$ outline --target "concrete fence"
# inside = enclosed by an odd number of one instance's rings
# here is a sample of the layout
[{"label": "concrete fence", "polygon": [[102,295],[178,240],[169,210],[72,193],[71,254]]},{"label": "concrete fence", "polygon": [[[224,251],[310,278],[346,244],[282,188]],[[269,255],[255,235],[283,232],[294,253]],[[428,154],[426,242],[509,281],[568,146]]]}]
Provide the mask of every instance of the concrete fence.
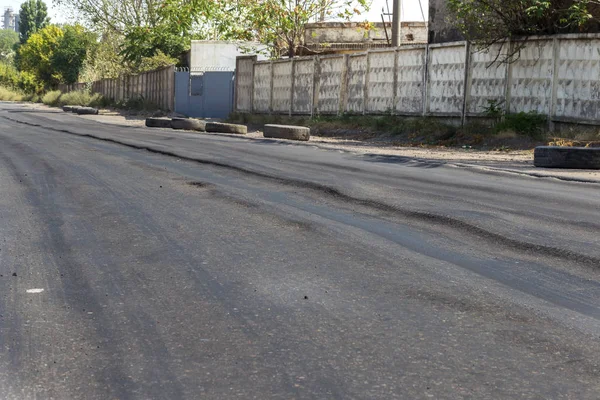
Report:
[{"label": "concrete fence", "polygon": [[466,42],[462,42],[373,50],[356,54],[308,57],[273,61],[258,61],[252,56],[238,57],[235,98],[235,109],[239,112],[285,114],[386,114],[459,117],[481,116],[493,100],[509,113],[535,111],[550,116],[550,121],[600,124],[600,34],[580,34],[535,37],[522,41],[515,41],[505,48],[520,49],[518,59],[511,63],[496,62],[500,46],[493,47],[487,51],[477,51]]},{"label": "concrete fence", "polygon": [[60,85],[59,90],[64,91],[81,90],[90,88],[93,93],[100,93],[106,98],[116,101],[125,101],[131,99],[143,99],[155,105],[163,110],[174,111],[175,81],[175,70],[173,66],[168,67],[135,75],[127,75],[116,78],[108,79],[104,79],[90,83],[78,83],[71,85]]}]

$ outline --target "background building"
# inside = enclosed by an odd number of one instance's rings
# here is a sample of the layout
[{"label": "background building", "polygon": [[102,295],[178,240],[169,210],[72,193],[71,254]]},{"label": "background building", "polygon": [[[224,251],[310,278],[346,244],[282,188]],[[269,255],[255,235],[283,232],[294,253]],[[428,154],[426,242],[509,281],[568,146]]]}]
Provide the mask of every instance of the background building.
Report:
[{"label": "background building", "polygon": [[3,26],[2,24],[3,29],[7,29],[12,30],[19,32],[19,14],[15,14],[12,8],[13,7],[5,7],[3,17]]}]

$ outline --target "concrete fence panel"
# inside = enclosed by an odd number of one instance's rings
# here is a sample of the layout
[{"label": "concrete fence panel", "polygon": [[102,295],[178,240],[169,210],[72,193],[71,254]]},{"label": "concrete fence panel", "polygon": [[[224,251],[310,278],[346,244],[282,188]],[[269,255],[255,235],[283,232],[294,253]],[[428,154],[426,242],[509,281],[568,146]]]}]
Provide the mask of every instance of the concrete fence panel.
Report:
[{"label": "concrete fence panel", "polygon": [[424,93],[426,53],[426,47],[419,48],[401,49],[396,53],[397,61],[397,78],[396,97],[395,112],[398,114],[422,114],[424,101]]},{"label": "concrete fence panel", "polygon": [[394,105],[394,87],[396,55],[395,50],[387,50],[385,51],[373,51],[368,53],[368,70],[366,78],[366,98],[365,113],[390,113]]},{"label": "concrete fence panel", "polygon": [[253,99],[253,108],[254,112],[265,113],[270,112],[271,96],[271,71],[272,63],[268,62],[260,62],[255,64],[254,65]]},{"label": "concrete fence panel", "polygon": [[561,40],[558,44],[556,59],[555,84],[555,106],[551,115],[557,119],[591,121],[600,121],[600,39],[584,40],[573,39],[575,40]]},{"label": "concrete fence panel", "polygon": [[500,106],[506,95],[507,75],[508,63],[498,61],[506,59],[510,44],[507,43],[503,45],[495,45],[486,50],[480,50],[474,49],[471,54],[470,69],[468,89],[468,96],[467,113],[473,115],[481,114],[485,112],[486,108],[495,100],[503,110],[504,105]]},{"label": "concrete fence panel", "polygon": [[253,70],[254,62],[256,62],[257,58],[256,56],[250,56],[248,57],[238,57],[236,61],[236,87],[235,106],[236,110],[243,112],[252,112],[252,100]]},{"label": "concrete fence panel", "polygon": [[293,83],[292,74],[292,66],[293,62],[289,59],[284,61],[278,61],[273,63],[272,80],[272,111],[276,113],[290,113],[291,107],[292,81]]},{"label": "concrete fence panel", "polygon": [[293,103],[292,108],[292,112],[298,114],[307,114],[311,113],[313,106],[313,92],[315,69],[315,62],[313,58],[307,59],[298,59],[294,61]]},{"label": "concrete fence panel", "polygon": [[460,43],[457,45],[447,45],[431,46],[429,53],[428,86],[428,111],[432,114],[437,114],[457,116],[461,116],[464,102],[465,71],[466,55],[466,47],[464,43]]},{"label": "concrete fence panel", "polygon": [[346,86],[347,94],[347,99],[346,112],[351,113],[363,113],[365,110],[365,87],[367,71],[367,54],[358,54],[360,55],[351,54],[349,58],[347,70],[347,82]]},{"label": "concrete fence panel", "polygon": [[[421,115],[461,117],[464,124],[466,117],[484,116],[491,102],[503,103],[506,111],[513,113],[534,111],[549,116],[552,121],[576,122],[600,125],[600,34],[575,34],[528,38],[492,47],[484,52],[464,42],[404,47],[343,55],[318,56],[271,62],[243,62],[243,57],[238,59],[239,78],[236,87],[236,106],[238,111],[271,112],[297,114],[374,114]],[[518,54],[512,62],[504,62],[509,50]],[[102,90],[106,90],[106,82],[102,82]]]},{"label": "concrete fence panel", "polygon": [[340,103],[342,99],[343,79],[345,67],[345,57],[343,56],[333,56],[323,57],[319,59],[320,67],[320,79],[317,110],[320,114],[337,114],[340,109]]},{"label": "concrete fence panel", "polygon": [[524,47],[519,52],[519,58],[511,64],[511,77],[509,103],[511,112],[525,112],[536,111],[543,114],[549,114],[551,110],[553,75],[554,64],[553,53],[553,40],[530,40],[523,43]]}]

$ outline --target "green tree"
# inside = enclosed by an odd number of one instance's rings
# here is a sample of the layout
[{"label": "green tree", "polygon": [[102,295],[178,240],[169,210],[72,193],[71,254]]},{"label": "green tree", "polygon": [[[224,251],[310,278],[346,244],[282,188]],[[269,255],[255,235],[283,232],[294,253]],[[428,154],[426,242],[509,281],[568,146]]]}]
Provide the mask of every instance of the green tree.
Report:
[{"label": "green tree", "polygon": [[48,87],[54,87],[61,81],[62,77],[59,72],[54,69],[52,61],[55,53],[64,34],[63,30],[56,25],[50,25],[31,35],[25,44],[21,45],[19,50],[20,70],[32,73],[41,82]]},{"label": "green tree", "polygon": [[2,29],[0,32],[0,61],[5,62],[11,62],[14,57],[15,52],[14,47],[19,41],[19,35],[15,31],[11,30]]},{"label": "green tree", "polygon": [[[594,0],[448,0],[449,19],[462,33],[467,39],[484,48],[498,43],[505,44],[508,39],[519,36],[540,35],[593,31],[597,31],[600,14],[599,3]],[[518,52],[519,48],[515,46],[513,53]],[[514,54],[508,53],[509,58]]]},{"label": "green tree", "polygon": [[[235,18],[228,17],[212,18],[208,24],[216,25],[216,29],[225,36],[241,37],[248,40],[256,40],[270,49],[271,56],[275,58],[283,56],[293,57],[304,48],[305,24],[320,18],[329,19],[348,20],[361,14],[369,9],[371,0],[231,0],[229,8],[220,9],[221,12],[237,14]],[[368,30],[370,25],[366,22],[364,26]]]},{"label": "green tree", "polygon": [[33,33],[37,32],[45,27],[49,24],[49,19],[47,15],[47,5],[41,0],[27,0],[20,6],[19,19],[19,30],[21,43],[25,43]]},{"label": "green tree", "polygon": [[94,53],[96,46],[96,35],[88,31],[82,25],[66,25],[62,27],[63,35],[58,41],[57,46],[50,57],[50,63],[55,75],[60,79],[61,83],[71,84],[77,82],[87,56]]}]

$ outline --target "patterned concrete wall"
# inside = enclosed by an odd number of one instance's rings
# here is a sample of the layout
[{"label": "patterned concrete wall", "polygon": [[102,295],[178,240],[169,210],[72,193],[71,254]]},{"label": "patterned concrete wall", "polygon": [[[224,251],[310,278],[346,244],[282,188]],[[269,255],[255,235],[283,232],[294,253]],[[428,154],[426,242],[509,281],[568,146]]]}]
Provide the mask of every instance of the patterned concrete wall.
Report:
[{"label": "patterned concrete wall", "polygon": [[310,59],[299,59],[294,62],[295,67],[294,78],[294,95],[293,112],[301,114],[311,113],[313,101],[313,82],[315,73],[314,72],[314,61],[311,57]]},{"label": "patterned concrete wall", "polygon": [[337,56],[335,57],[320,58],[320,76],[318,100],[318,109],[320,113],[327,114],[338,114],[340,107],[343,74],[345,66],[345,58],[342,56]]},{"label": "patterned concrete wall", "polygon": [[394,81],[395,51],[390,51],[382,52],[378,51],[368,53],[369,60],[368,65],[368,71],[367,100],[366,111],[369,113],[390,113],[393,108],[394,102]]},{"label": "patterned concrete wall", "polygon": [[254,62],[256,61],[256,57],[238,57],[236,63],[236,88],[237,92],[236,97],[236,110],[244,112],[248,112],[252,111],[253,70]]},{"label": "patterned concrete wall", "polygon": [[506,57],[508,46],[496,45],[487,50],[481,51],[474,49],[471,55],[470,68],[470,83],[468,107],[467,113],[472,114],[481,114],[494,100],[499,104],[505,99],[506,93],[506,85],[507,63],[496,62]]},{"label": "patterned concrete wall", "polygon": [[[472,47],[468,61],[466,42],[438,45],[406,47],[387,51],[376,51],[347,55],[298,58],[273,62],[253,62],[253,71],[243,57],[238,60],[238,77],[236,85],[236,106],[239,111],[309,114],[364,113],[390,113],[416,115],[464,116],[483,115],[492,100],[505,103],[512,113],[533,111],[550,116],[552,121],[580,121],[600,125],[600,34],[558,35],[553,37],[531,38],[524,42],[516,41],[510,46],[520,50],[518,59],[511,63],[494,62],[498,53],[499,45],[483,52]],[[126,86],[110,81],[103,84],[104,92],[116,98],[124,95]],[[147,82],[140,81],[139,85],[134,83],[133,87],[144,86]],[[470,68],[465,76],[466,65]]]},{"label": "patterned concrete wall", "polygon": [[364,97],[365,81],[367,65],[367,57],[366,53],[361,55],[351,55],[349,58],[349,67],[347,73],[347,102],[346,111],[350,113],[363,113],[364,109]]},{"label": "patterned concrete wall", "polygon": [[526,112],[535,111],[545,114],[549,114],[551,110],[552,83],[553,67],[553,44],[552,40],[533,40],[525,43],[524,47],[520,52],[519,59],[514,62],[511,66],[512,72],[512,78],[510,88],[510,112]]},{"label": "patterned concrete wall", "polygon": [[273,98],[272,103],[272,111],[278,113],[289,113],[291,105],[292,75],[292,63],[288,61],[283,62],[277,62],[273,63],[273,90],[272,94]]},{"label": "patterned concrete wall", "polygon": [[581,40],[566,40],[560,41],[559,48],[556,89],[556,97],[555,116],[585,120],[600,120],[600,38],[587,41]]},{"label": "patterned concrete wall", "polygon": [[419,114],[423,112],[424,90],[425,57],[426,49],[424,48],[402,49],[396,53],[398,61],[396,100],[395,112],[405,114]]},{"label": "patterned concrete wall", "polygon": [[271,63],[267,62],[263,62],[254,64],[254,73],[253,106],[253,112],[270,112],[271,80]]},{"label": "patterned concrete wall", "polygon": [[430,59],[428,79],[429,83],[429,97],[428,110],[432,113],[437,113],[457,115],[462,115],[465,72],[465,62],[466,56],[465,45],[461,43],[459,46],[447,46],[430,48]]}]

